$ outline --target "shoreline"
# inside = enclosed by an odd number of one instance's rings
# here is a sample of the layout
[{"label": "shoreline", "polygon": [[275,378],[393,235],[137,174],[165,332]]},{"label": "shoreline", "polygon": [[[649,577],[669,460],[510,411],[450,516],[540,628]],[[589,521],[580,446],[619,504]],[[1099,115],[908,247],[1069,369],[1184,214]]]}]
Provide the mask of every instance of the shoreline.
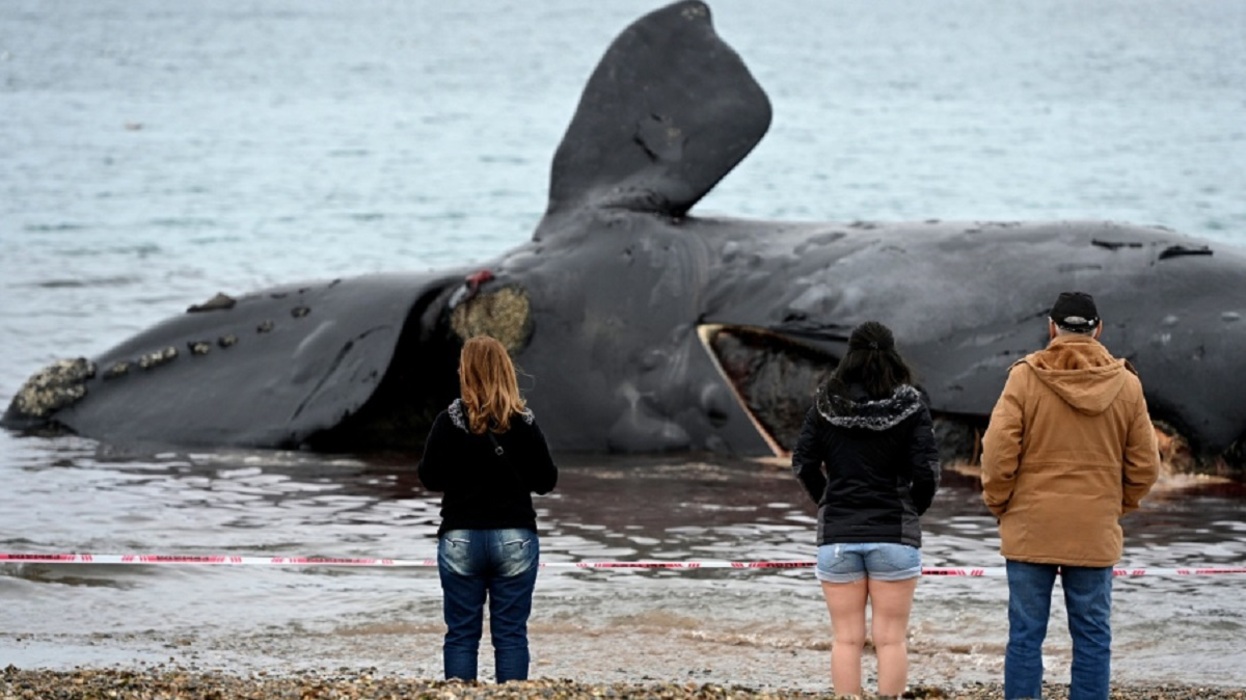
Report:
[{"label": "shoreline", "polygon": [[[390,700],[394,698],[420,698],[452,700],[530,698],[587,699],[610,698],[647,698],[703,700],[805,700],[836,697],[827,690],[761,689],[702,680],[595,683],[567,679],[537,678],[528,681],[507,683],[449,681],[382,674],[373,669],[306,670],[290,674],[259,671],[244,675],[218,670],[204,670],[172,663],[98,668],[77,668],[66,671],[23,669],[10,665],[0,671],[0,699],[29,698],[139,700],[174,698],[181,700],[329,700]],[[1111,700],[1165,699],[1170,700],[1241,700],[1246,698],[1246,689],[1183,683],[1160,682],[1112,684]],[[901,697],[920,699],[996,700],[1004,698],[1001,683],[969,683],[955,686],[911,686]],[[1047,684],[1043,696],[1049,700],[1065,700],[1068,695],[1067,684]]]},{"label": "shoreline", "polygon": [[[432,623],[367,625],[324,632],[304,628],[242,631],[224,635],[178,630],[45,635],[0,632],[0,700],[57,698],[90,700],[231,700],[235,698],[366,700],[385,698],[607,698],[612,697],[805,699],[830,697],[829,641],[821,638],[802,643],[760,627],[747,634],[706,634],[703,629],[647,628],[641,618],[631,629],[584,625],[577,621],[538,622],[532,632],[531,683],[498,685],[492,682],[492,650],[484,639],[479,656],[480,684],[447,683],[441,679],[441,625]],[[910,646],[909,691],[903,697],[1002,700],[1002,647],[973,645],[937,651],[920,642]],[[1246,689],[1233,678],[1158,671],[1139,658],[1114,670],[1111,699],[1246,700]],[[1047,677],[1047,700],[1067,698],[1067,651],[1053,646]],[[866,691],[876,687],[875,658],[867,648],[862,671]]]}]

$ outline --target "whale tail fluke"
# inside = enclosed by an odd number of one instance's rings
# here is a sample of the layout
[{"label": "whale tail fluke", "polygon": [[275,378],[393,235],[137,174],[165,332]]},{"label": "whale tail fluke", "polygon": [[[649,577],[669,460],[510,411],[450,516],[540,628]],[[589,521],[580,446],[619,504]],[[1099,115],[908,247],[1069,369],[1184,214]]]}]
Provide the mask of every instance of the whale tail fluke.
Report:
[{"label": "whale tail fluke", "polygon": [[613,41],[587,83],[576,112],[553,159],[547,215],[587,205],[682,216],[755,147],[770,126],[771,108],[768,98],[735,51],[720,39],[712,26],[709,8],[699,0],[687,0],[666,6],[635,21]]}]

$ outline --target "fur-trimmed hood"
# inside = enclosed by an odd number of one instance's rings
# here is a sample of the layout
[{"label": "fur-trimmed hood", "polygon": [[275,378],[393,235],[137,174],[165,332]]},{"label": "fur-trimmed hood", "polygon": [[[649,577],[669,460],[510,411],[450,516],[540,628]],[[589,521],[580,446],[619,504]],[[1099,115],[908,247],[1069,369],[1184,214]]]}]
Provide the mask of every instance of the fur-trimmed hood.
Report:
[{"label": "fur-trimmed hood", "polygon": [[[461,399],[456,398],[447,409],[447,413],[451,421],[456,427],[465,432],[470,432],[467,420],[465,407]],[[518,414],[528,425],[533,424],[535,419],[533,412],[530,409]]]},{"label": "fur-trimmed hood", "polygon": [[920,392],[912,385],[904,384],[896,388],[890,397],[879,400],[869,400],[861,390],[857,399],[830,393],[824,385],[819,388],[816,399],[816,407],[820,415],[832,425],[844,428],[861,428],[878,431],[890,429],[922,409],[925,403]]}]

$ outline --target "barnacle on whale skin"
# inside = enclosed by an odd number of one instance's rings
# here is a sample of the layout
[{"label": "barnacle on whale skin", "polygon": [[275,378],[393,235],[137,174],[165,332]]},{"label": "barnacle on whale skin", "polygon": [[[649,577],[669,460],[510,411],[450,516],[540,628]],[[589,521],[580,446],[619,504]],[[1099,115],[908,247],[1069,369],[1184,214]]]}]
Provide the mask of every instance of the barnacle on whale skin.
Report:
[{"label": "barnacle on whale skin", "polygon": [[494,291],[473,296],[452,309],[451,324],[458,337],[465,340],[478,334],[488,334],[501,342],[510,353],[515,353],[526,344],[532,332],[531,305],[526,291],[516,286],[507,286]]},{"label": "barnacle on whale skin", "polygon": [[143,369],[150,369],[167,363],[177,358],[179,352],[175,347],[169,346],[168,347],[145,354],[138,359],[138,365]]},{"label": "barnacle on whale skin", "polygon": [[15,396],[13,400],[13,408],[22,415],[43,418],[82,399],[86,394],[85,381],[96,376],[96,364],[84,358],[58,360],[44,368],[28,379]]}]

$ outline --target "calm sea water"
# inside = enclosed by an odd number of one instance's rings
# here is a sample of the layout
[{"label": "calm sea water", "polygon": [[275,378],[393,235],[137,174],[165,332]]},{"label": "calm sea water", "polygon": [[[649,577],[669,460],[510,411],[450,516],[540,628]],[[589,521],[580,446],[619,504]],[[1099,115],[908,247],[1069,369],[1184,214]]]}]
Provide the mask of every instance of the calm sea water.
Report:
[{"label": "calm sea water", "polygon": [[[596,61],[616,33],[656,2],[453,3],[317,0],[175,4],[150,0],[6,1],[0,7],[0,397],[4,405],[29,374],[56,358],[94,354],[216,292],[239,293],[299,279],[445,267],[489,259],[528,238],[544,208],[549,161]],[[1246,4],[1233,0],[1049,0],[864,3],[727,1],[711,4],[719,32],[740,52],[775,103],[775,122],[763,143],[696,210],[770,219],[849,220],[1094,218],[1163,225],[1225,245],[1246,246]],[[25,438],[0,432],[0,551],[340,556],[423,559],[435,550],[437,499],[418,487],[406,457],[231,451],[128,453],[90,440]],[[440,616],[438,584],[428,572],[0,566],[0,665],[60,667],[169,656],[156,639],[229,639],[261,633],[311,640],[302,661],[250,651],[219,657],[226,667],[291,667],[332,656],[326,649],[365,628],[435,634]],[[565,458],[561,488],[540,502],[546,559],[798,559],[812,555],[812,511],[783,467],[685,456],[641,459]],[[545,572],[541,578],[533,635],[576,645],[580,672],[589,673],[645,636],[671,645],[824,651],[828,631],[819,591],[806,572]],[[1120,676],[1245,685],[1246,603],[1241,577],[1141,578],[1117,582],[1116,665]],[[1240,565],[1246,555],[1240,488],[1173,482],[1127,521],[1126,566]],[[923,581],[914,620],[915,678],[996,678],[1006,627],[1001,579]],[[1000,566],[995,533],[969,477],[951,475],[927,520],[926,564],[933,566]],[[437,651],[429,647],[393,668],[436,673]],[[1059,622],[1053,624],[1053,675],[1068,657]]]}]

